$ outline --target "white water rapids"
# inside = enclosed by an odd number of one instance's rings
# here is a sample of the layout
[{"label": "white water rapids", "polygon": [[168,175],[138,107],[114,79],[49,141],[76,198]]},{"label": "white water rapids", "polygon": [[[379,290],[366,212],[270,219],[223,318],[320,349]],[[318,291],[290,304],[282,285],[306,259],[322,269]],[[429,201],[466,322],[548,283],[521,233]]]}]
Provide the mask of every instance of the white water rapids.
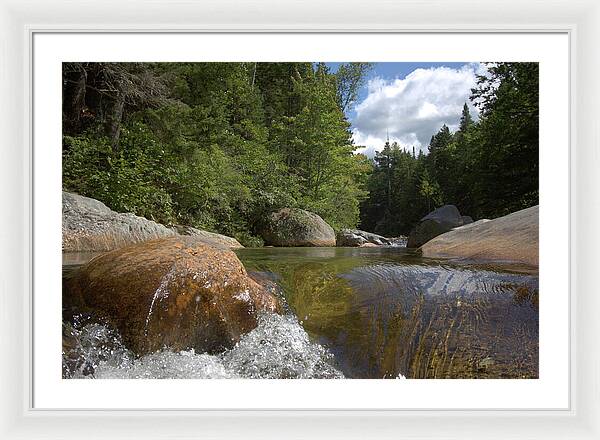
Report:
[{"label": "white water rapids", "polygon": [[105,325],[97,323],[77,324],[69,328],[70,333],[76,342],[75,347],[67,353],[63,353],[63,364],[73,366],[69,371],[63,371],[63,376],[68,378],[129,379],[193,379],[243,378],[264,379],[287,378],[307,379],[314,378],[344,378],[343,374],[333,366],[333,355],[321,345],[311,342],[308,335],[292,315],[263,314],[260,318],[258,327],[248,333],[232,348],[219,355],[199,354],[193,350],[174,352],[167,349],[137,358],[124,347],[118,334]]}]

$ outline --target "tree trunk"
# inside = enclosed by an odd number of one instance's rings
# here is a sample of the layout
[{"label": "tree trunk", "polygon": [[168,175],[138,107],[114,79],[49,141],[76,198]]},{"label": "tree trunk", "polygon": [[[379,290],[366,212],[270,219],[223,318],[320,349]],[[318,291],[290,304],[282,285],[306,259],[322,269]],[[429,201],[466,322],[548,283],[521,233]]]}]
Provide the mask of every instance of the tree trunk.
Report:
[{"label": "tree trunk", "polygon": [[81,68],[78,79],[75,85],[73,93],[72,98],[71,104],[73,113],[74,121],[79,126],[85,103],[86,88],[87,76],[85,69]]},{"label": "tree trunk", "polygon": [[107,112],[107,116],[105,124],[105,130],[111,141],[112,150],[116,153],[119,148],[119,143],[121,124],[125,102],[125,96],[122,94],[118,94],[112,101],[110,107]]},{"label": "tree trunk", "polygon": [[80,65],[78,71],[69,72],[66,76],[67,85],[63,89],[63,112],[64,116],[63,123],[63,128],[66,134],[81,131],[81,118],[84,111],[86,94],[87,78],[87,73],[84,67]]}]

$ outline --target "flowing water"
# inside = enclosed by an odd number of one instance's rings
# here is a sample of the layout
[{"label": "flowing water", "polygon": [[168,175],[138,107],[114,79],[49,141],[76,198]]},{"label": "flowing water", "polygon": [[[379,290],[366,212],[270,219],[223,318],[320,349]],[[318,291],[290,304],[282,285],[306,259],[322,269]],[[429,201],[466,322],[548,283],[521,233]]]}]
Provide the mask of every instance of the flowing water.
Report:
[{"label": "flowing water", "polygon": [[462,264],[423,259],[403,247],[377,248],[272,248],[240,249],[236,252],[250,274],[258,280],[267,279],[275,282],[281,287],[289,311],[285,316],[263,315],[256,329],[245,335],[235,347],[217,356],[187,351],[175,353],[165,350],[136,359],[122,344],[119,335],[108,326],[89,317],[80,317],[62,327],[73,342],[73,347],[63,354],[63,377],[125,378],[474,378],[538,378],[538,276],[526,267]]},{"label": "flowing water", "polygon": [[137,358],[124,346],[119,335],[106,324],[89,317],[77,316],[74,322],[63,324],[63,333],[67,333],[73,342],[72,347],[63,353],[63,378],[132,379],[186,379],[241,378],[264,379],[301,379],[320,378],[327,379],[344,378],[343,374],[337,369],[332,355],[327,349],[313,342],[292,315],[265,314],[260,317],[258,327],[242,337],[233,348],[217,355],[195,353],[193,349],[187,351],[175,352],[166,349]]}]

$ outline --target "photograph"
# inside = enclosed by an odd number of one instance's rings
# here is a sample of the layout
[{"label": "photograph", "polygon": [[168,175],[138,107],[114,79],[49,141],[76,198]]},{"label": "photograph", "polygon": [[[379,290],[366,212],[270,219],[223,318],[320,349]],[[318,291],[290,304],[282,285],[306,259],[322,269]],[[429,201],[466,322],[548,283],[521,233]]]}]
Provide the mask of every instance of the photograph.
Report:
[{"label": "photograph", "polygon": [[484,60],[396,62],[315,61],[229,62],[62,62],[62,379],[539,379],[539,63]]}]

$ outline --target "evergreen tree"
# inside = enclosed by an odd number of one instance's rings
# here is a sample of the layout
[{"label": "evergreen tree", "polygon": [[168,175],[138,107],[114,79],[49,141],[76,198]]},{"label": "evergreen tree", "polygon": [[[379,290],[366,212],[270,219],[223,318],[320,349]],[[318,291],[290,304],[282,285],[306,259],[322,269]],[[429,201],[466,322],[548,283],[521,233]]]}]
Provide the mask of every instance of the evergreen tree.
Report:
[{"label": "evergreen tree", "polygon": [[470,115],[468,104],[464,105],[457,132],[453,134],[445,124],[433,135],[427,148],[428,152],[403,156],[387,145],[374,157],[374,168],[368,182],[369,196],[361,205],[361,228],[385,234],[407,234],[423,215],[441,204],[455,204],[463,214],[476,218],[501,216],[538,203],[538,65],[534,63],[497,63],[488,65],[489,73],[480,77],[471,98],[480,109],[480,120],[476,123]]},{"label": "evergreen tree", "polygon": [[463,107],[462,113],[459,125],[459,131],[460,133],[464,133],[472,126],[473,122],[467,103],[465,103]]},{"label": "evergreen tree", "polygon": [[539,106],[538,101],[539,67],[537,63],[488,63],[488,74],[480,76],[470,98],[481,112],[475,123],[465,103],[455,134],[445,124],[432,137],[425,155],[423,149],[408,151],[388,141],[372,160],[354,153],[349,121],[343,112],[355,101],[370,65],[363,63],[343,64],[334,75],[324,63],[64,63],[63,68],[63,188],[99,199],[117,211],[132,212],[165,223],[182,223],[234,236],[246,245],[260,245],[256,232],[265,216],[282,207],[300,207],[316,212],[336,228],[357,227],[391,236],[408,233],[424,214],[443,203],[454,203],[463,214],[477,218],[503,215],[538,203]]}]

